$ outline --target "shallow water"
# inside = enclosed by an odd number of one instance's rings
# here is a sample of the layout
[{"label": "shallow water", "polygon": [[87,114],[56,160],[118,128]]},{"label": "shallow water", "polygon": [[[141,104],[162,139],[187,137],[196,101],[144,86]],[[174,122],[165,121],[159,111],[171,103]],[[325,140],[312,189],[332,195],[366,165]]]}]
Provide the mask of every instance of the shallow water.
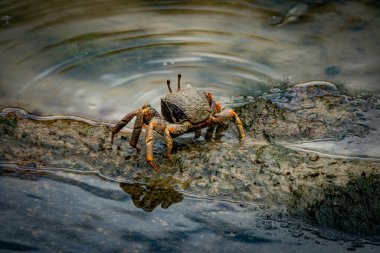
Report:
[{"label": "shallow water", "polygon": [[3,1],[0,6],[0,50],[2,56],[0,60],[0,106],[17,106],[39,114],[72,114],[96,119],[117,120],[124,114],[147,103],[159,108],[159,98],[167,94],[166,79],[176,80],[176,73],[183,73],[183,83],[190,83],[194,86],[211,90],[224,106],[236,103],[236,97],[257,95],[278,84],[289,82],[299,82],[322,79],[340,83],[357,91],[366,90],[379,91],[379,74],[377,70],[379,63],[379,8],[375,1],[306,1],[307,5],[288,1],[94,1],[90,4],[86,1],[77,1],[70,3],[62,1]]},{"label": "shallow water", "polygon": [[130,196],[117,184],[88,175],[44,171],[40,173],[35,170],[24,171],[8,165],[1,166],[0,189],[2,195],[0,211],[1,215],[0,220],[3,228],[0,234],[0,248],[2,252],[23,251],[46,252],[55,251],[59,248],[62,252],[213,252],[251,252],[255,251],[266,252],[346,252],[348,248],[360,252],[376,252],[378,248],[375,243],[362,238],[349,236],[338,232],[317,228],[292,219],[280,213],[275,214],[267,212],[265,206],[257,206],[253,204],[237,204],[231,202],[200,198],[185,195],[182,201],[159,207],[156,203],[145,201],[145,207],[151,207],[148,212],[142,208],[137,208]]},{"label": "shallow water", "polygon": [[[232,106],[249,101],[274,87],[280,87],[284,84],[321,80],[333,82],[351,94],[370,93],[378,94],[380,90],[379,55],[380,34],[378,30],[380,21],[379,6],[376,1],[307,1],[303,3],[291,1],[93,1],[33,1],[1,1],[0,6],[0,107],[20,107],[36,115],[73,115],[93,120],[94,124],[101,121],[116,121],[124,114],[147,103],[159,108],[159,99],[167,93],[166,80],[171,79],[175,85],[177,73],[182,73],[184,84],[210,90],[223,106]],[[13,168],[0,176],[1,216],[0,250],[5,251],[54,251],[59,247],[63,252],[104,251],[145,252],[149,251],[176,252],[200,251],[239,252],[265,251],[278,252],[339,252],[354,248],[359,252],[378,252],[378,246],[362,243],[364,239],[324,230],[284,217],[280,219],[266,218],[266,207],[219,201],[174,193],[174,201],[133,198],[125,190],[133,193],[142,189],[137,186],[124,186],[124,191],[117,182],[105,181],[95,176],[53,172],[47,174],[18,172]],[[365,123],[371,126],[370,137],[345,139],[341,143],[335,142],[296,144],[295,148],[310,149],[342,156],[357,156],[379,158],[377,120]]]}]

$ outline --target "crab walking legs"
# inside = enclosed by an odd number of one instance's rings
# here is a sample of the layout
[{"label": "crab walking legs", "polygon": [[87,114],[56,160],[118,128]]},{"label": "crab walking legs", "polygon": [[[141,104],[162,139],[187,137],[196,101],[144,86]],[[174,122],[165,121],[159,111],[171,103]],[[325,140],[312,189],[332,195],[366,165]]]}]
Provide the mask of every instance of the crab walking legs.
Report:
[{"label": "crab walking legs", "polygon": [[236,113],[231,109],[226,109],[221,112],[214,115],[215,116],[210,117],[211,122],[216,123],[222,123],[230,119],[234,119],[237,126],[239,133],[240,139],[242,142],[245,138],[245,132],[243,128],[242,123],[240,119]]},{"label": "crab walking legs", "polygon": [[160,115],[151,105],[146,104],[140,109],[135,110],[125,116],[111,129],[112,133],[112,143],[116,134],[136,116],[133,130],[130,141],[131,146],[138,149],[137,144],[143,125],[147,125],[146,134],[146,160],[153,169],[159,172],[158,166],[154,163],[153,148],[154,141],[153,132],[154,130],[165,137],[167,152],[166,157],[170,160],[173,143],[173,138],[186,133],[199,131],[201,128],[208,127],[222,126],[227,121],[234,120],[238,129],[241,142],[245,139],[245,135],[242,123],[236,113],[230,109],[226,109],[222,111],[220,103],[214,100],[211,93],[201,90],[195,89],[190,87],[181,89],[180,81],[182,76],[178,74],[178,86],[177,91],[172,91],[169,79],[167,82],[169,92],[165,97],[161,98],[161,111],[163,115]]},{"label": "crab walking legs", "polygon": [[[164,126],[164,130],[163,134],[165,138],[167,150],[167,154],[166,156],[169,160],[171,157],[171,152],[173,144],[172,135],[175,136],[181,135],[187,132],[194,131],[201,128],[208,126],[213,127],[211,126],[224,124],[225,121],[229,120],[234,119],[238,129],[241,142],[245,140],[245,133],[241,122],[237,114],[231,109],[226,109],[221,112],[216,114],[206,121],[198,125],[194,125],[187,121],[180,124],[169,124]],[[146,148],[147,150],[146,155],[146,159],[152,168],[158,172],[160,171],[155,163],[154,164],[153,147],[154,143],[153,130],[158,130],[157,127],[162,129],[161,122],[153,120],[149,124],[147,128],[146,141]]]},{"label": "crab walking legs", "polygon": [[[177,124],[169,124],[165,126],[164,125],[164,129],[163,133],[165,138],[167,150],[167,154],[166,156],[169,160],[171,157],[171,152],[173,144],[172,135],[175,136],[181,135],[189,131],[189,130],[192,126],[193,125],[189,122],[183,122],[185,123]],[[152,168],[158,172],[160,172],[157,166],[154,162],[153,151],[154,139],[153,134],[153,130],[160,132],[158,128],[162,128],[161,122],[152,120],[149,124],[147,128],[146,141],[146,150],[147,148],[146,158],[147,162],[151,165]]]}]

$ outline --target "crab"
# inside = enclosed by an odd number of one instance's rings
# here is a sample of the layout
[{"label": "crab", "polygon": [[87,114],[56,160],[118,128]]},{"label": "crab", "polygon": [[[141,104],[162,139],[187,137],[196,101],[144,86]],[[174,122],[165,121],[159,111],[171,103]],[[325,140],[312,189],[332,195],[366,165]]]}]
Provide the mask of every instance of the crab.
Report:
[{"label": "crab", "polygon": [[111,141],[112,144],[116,134],[135,117],[136,117],[130,141],[130,145],[138,150],[137,143],[144,124],[146,127],[146,161],[155,171],[160,172],[159,167],[155,164],[153,154],[153,145],[154,141],[153,134],[154,130],[165,137],[167,150],[166,157],[170,160],[173,143],[172,139],[178,136],[189,132],[193,132],[205,127],[212,127],[218,125],[224,125],[226,121],[234,120],[237,126],[239,133],[240,141],[244,141],[245,137],[245,133],[241,121],[236,113],[231,109],[227,109],[221,110],[221,105],[213,99],[210,92],[189,87],[182,89],[180,85],[181,74],[178,74],[178,90],[173,92],[170,85],[170,80],[166,80],[169,92],[165,97],[161,98],[161,107],[162,117],[151,105],[146,104],[140,109],[134,110],[123,117],[111,130],[112,134]]}]

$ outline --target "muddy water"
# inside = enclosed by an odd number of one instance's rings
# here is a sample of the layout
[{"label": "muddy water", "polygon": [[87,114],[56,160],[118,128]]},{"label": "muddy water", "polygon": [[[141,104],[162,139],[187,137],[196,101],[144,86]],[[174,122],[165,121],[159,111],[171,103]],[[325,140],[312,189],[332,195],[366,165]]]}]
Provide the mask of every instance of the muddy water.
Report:
[{"label": "muddy water", "polygon": [[[359,96],[365,93],[379,94],[379,7],[376,1],[229,1],[77,1],[2,1],[0,5],[0,107],[21,107],[35,115],[72,115],[84,117],[98,122],[102,120],[115,121],[127,112],[149,103],[158,109],[159,99],[167,93],[166,79],[174,80],[177,73],[183,73],[183,83],[210,90],[223,106],[236,105],[250,101],[273,88],[315,80],[325,80],[335,83],[349,94]],[[201,198],[173,190],[166,192],[156,192],[141,185],[129,185],[100,179],[94,175],[82,175],[56,172],[30,173],[3,165],[0,179],[1,209],[0,223],[4,229],[0,236],[0,249],[6,251],[54,251],[58,248],[64,252],[107,251],[147,252],[230,251],[248,252],[257,251],[286,252],[337,252],[355,249],[359,252],[376,252],[378,239],[369,240],[311,226],[282,214],[275,215],[264,206]],[[379,158],[378,145],[377,115],[364,123],[371,127],[367,138],[344,139],[340,142],[296,144],[295,148],[310,149],[346,156],[366,156]],[[331,203],[322,203],[328,210]]]}]

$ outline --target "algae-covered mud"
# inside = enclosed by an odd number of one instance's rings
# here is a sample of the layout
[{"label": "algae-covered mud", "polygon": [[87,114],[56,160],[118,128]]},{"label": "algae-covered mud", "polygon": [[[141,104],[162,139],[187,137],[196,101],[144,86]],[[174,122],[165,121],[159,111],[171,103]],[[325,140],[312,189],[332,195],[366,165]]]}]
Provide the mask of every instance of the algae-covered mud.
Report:
[{"label": "algae-covered mud", "polygon": [[[13,169],[4,170],[5,175],[33,175],[57,178],[56,173],[72,173],[92,175],[117,183],[122,191],[129,195],[134,206],[148,212],[161,208],[168,209],[186,201],[186,196],[238,203],[244,206],[256,206],[267,215],[281,214],[280,223],[292,217],[300,222],[340,232],[324,237],[331,240],[348,240],[343,236],[351,236],[350,242],[358,241],[377,245],[380,232],[380,164],[377,157],[336,157],[316,152],[296,150],[286,145],[299,141],[340,140],[348,136],[357,136],[364,139],[370,137],[370,130],[361,123],[370,120],[371,112],[379,110],[376,96],[360,99],[341,94],[337,88],[316,83],[312,85],[298,85],[263,95],[255,101],[237,108],[249,136],[244,144],[237,142],[237,130],[234,124],[227,125],[223,130],[206,129],[201,137],[196,138],[191,134],[176,138],[171,161],[164,158],[166,150],[164,138],[156,135],[155,156],[162,172],[158,174],[145,162],[145,141],[139,140],[140,152],[129,146],[130,131],[126,131],[111,144],[110,124],[91,124],[73,120],[33,116],[20,109],[5,109],[1,118],[1,160],[13,164]],[[300,237],[306,232],[297,230]]]}]

